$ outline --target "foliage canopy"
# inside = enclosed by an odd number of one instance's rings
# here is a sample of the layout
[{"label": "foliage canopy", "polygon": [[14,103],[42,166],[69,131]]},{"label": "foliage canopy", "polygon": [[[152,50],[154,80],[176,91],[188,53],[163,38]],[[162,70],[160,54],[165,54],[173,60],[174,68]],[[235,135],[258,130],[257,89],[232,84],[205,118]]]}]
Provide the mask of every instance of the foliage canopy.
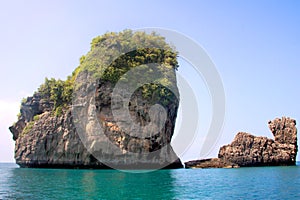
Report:
[{"label": "foliage canopy", "polygon": [[[124,30],[123,32],[117,33],[111,32],[94,38],[91,43],[91,48],[88,53],[80,58],[80,64],[71,75],[65,81],[46,78],[44,83],[39,88],[37,92],[41,95],[42,99],[52,102],[54,106],[53,111],[56,115],[60,115],[63,111],[63,109],[71,105],[73,88],[77,76],[80,72],[87,71],[93,74],[97,78],[115,83],[128,71],[134,67],[152,63],[159,63],[165,66],[158,69],[164,74],[164,78],[161,81],[168,85],[176,83],[174,72],[178,67],[177,59],[177,54],[166,42],[164,38],[154,33],[148,34],[141,32],[133,32],[130,30]],[[171,95],[169,90],[162,89],[158,84],[146,84],[141,88],[145,97],[150,97],[155,90],[159,89],[159,95],[167,97],[168,100]],[[145,73],[152,73],[153,69],[148,68]],[[128,52],[120,56],[120,52]]]}]

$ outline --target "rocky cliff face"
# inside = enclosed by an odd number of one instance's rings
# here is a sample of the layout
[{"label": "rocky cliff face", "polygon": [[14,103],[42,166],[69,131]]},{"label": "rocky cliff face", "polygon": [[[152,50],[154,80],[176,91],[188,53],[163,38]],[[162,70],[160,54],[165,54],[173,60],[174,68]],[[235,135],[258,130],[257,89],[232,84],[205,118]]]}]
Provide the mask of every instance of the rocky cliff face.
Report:
[{"label": "rocky cliff face", "polygon": [[15,155],[16,163],[22,167],[78,167],[101,166],[92,155],[90,155],[82,144],[77,134],[72,120],[71,109],[67,109],[61,116],[55,116],[52,111],[53,103],[44,101],[39,94],[36,94],[32,97],[28,97],[26,101],[22,103],[20,111],[21,115],[18,121],[14,125],[9,128],[13,135],[13,139],[15,140]]},{"label": "rocky cliff face", "polygon": [[[72,108],[65,109],[59,117],[52,112],[53,103],[44,101],[38,93],[32,97],[28,97],[26,101],[21,104],[21,115],[19,119],[10,129],[16,142],[15,145],[15,155],[16,163],[23,167],[51,167],[74,168],[108,168],[113,167],[125,169],[148,168],[179,168],[183,166],[170,145],[166,150],[161,152],[154,157],[146,153],[159,151],[163,147],[169,144],[174,130],[178,106],[177,100],[165,107],[167,111],[167,119],[161,131],[157,134],[147,137],[140,137],[132,136],[121,130],[117,124],[113,119],[111,108],[111,100],[112,84],[106,81],[99,81],[97,89],[94,96],[95,104],[91,104],[88,108],[95,107],[97,117],[93,118],[89,117],[89,121],[85,123],[87,129],[93,129],[92,123],[99,123],[105,132],[101,139],[93,140],[93,147],[84,145],[81,138],[77,132],[72,115]],[[139,90],[131,97],[129,109],[131,115],[138,123],[146,125],[150,122],[149,109],[151,105],[144,99]],[[101,144],[96,143],[105,140],[112,143],[121,151],[105,152],[102,148],[101,152],[88,149],[89,147],[94,148]],[[84,101],[90,101],[89,96],[86,96]],[[105,163],[101,162],[102,158]],[[129,159],[131,155],[132,159]]]},{"label": "rocky cliff face", "polygon": [[[77,130],[83,143],[93,155],[95,157],[111,167],[116,168],[143,168],[150,168],[154,169],[165,168],[181,168],[182,164],[170,145],[171,140],[174,130],[179,102],[174,96],[172,101],[163,107],[157,109],[160,113],[152,113],[153,104],[163,105],[165,98],[159,98],[153,101],[143,97],[141,88],[136,90],[133,94],[125,94],[128,92],[121,90],[126,96],[130,97],[128,103],[124,104],[123,100],[115,106],[112,102],[113,91],[115,87],[112,83],[100,80],[97,83],[96,98],[93,93],[80,93],[75,104],[80,105],[73,110],[76,114],[75,120],[77,123]],[[121,107],[128,111],[128,113],[118,112],[116,117],[112,110]],[[81,91],[89,91],[91,86],[88,84],[81,86]],[[78,79],[86,79],[87,74],[81,74]],[[156,126],[163,122],[161,129],[156,129]],[[79,102],[90,102],[88,106]],[[162,113],[166,113],[165,117]],[[96,123],[100,126],[95,126]]]},{"label": "rocky cliff face", "polygon": [[[274,120],[269,122],[269,127],[274,136],[275,140],[264,137],[258,137],[247,133],[241,132],[236,135],[232,143],[224,146],[220,148],[217,160],[219,161],[216,165],[216,160],[213,162],[206,162],[206,166],[211,167],[224,167],[229,165],[221,163],[232,163],[241,167],[248,166],[267,166],[290,165],[295,165],[296,161],[297,150],[297,137],[296,120],[284,117],[280,118],[282,119],[277,118]],[[194,163],[190,162],[186,163],[186,166],[190,167],[205,166],[199,164],[204,162],[202,161],[194,161]]]}]

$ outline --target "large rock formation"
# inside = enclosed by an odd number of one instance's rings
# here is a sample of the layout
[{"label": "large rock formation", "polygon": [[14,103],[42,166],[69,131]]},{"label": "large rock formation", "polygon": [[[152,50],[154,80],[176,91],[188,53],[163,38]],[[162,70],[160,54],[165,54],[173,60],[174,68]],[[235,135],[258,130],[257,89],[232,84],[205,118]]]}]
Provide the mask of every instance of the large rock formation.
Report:
[{"label": "large rock formation", "polygon": [[227,167],[231,165],[230,163],[236,164],[233,167],[237,165],[242,167],[251,166],[267,166],[290,165],[296,165],[297,145],[297,137],[296,120],[284,117],[269,121],[269,127],[274,136],[275,140],[264,137],[258,137],[247,133],[241,132],[236,135],[232,143],[224,146],[220,148],[217,160],[216,159],[210,160],[206,160],[205,165],[206,166],[202,165],[203,161],[195,161],[186,163],[186,167],[190,168],[192,167]]},{"label": "large rock formation", "polygon": [[[18,121],[10,127],[15,143],[15,155],[16,163],[23,167],[49,167],[72,168],[103,168],[136,169],[181,168],[182,164],[170,145],[171,139],[174,131],[179,101],[179,96],[176,84],[175,70],[177,66],[176,54],[169,51],[164,39],[154,34],[148,35],[144,33],[133,33],[129,30],[118,34],[108,33],[93,40],[91,51],[81,59],[81,65],[66,82],[46,79],[45,84],[31,97],[22,102]],[[126,83],[134,79],[133,85],[142,80],[138,75],[154,76],[164,81],[169,86],[160,85],[155,80],[146,85],[141,85],[129,93]],[[118,79],[128,71],[143,64],[143,71],[139,71],[132,77],[123,78],[125,87],[118,88],[119,92],[129,97],[128,102],[124,101],[125,97],[120,95],[116,89]],[[73,101],[70,101],[70,85],[74,85]],[[151,46],[143,49],[140,45],[136,51],[137,45],[146,43]],[[114,115],[114,111],[118,112],[122,110],[129,111],[122,114]],[[147,66],[148,63],[158,63],[158,66]],[[101,67],[110,64],[106,71]],[[124,54],[124,49],[129,52]]]}]

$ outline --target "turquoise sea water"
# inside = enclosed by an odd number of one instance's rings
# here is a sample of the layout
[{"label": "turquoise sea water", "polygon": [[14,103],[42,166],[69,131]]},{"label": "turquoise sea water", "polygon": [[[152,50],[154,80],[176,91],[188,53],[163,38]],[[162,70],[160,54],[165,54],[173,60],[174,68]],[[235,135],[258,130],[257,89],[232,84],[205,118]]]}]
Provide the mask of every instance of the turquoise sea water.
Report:
[{"label": "turquoise sea water", "polygon": [[120,199],[274,199],[300,199],[300,166],[285,167],[261,167],[230,169],[191,169],[161,170],[148,173],[129,173],[113,170],[81,170],[59,169],[22,169],[13,164],[2,164],[0,166],[0,199],[111,199],[115,200]]}]

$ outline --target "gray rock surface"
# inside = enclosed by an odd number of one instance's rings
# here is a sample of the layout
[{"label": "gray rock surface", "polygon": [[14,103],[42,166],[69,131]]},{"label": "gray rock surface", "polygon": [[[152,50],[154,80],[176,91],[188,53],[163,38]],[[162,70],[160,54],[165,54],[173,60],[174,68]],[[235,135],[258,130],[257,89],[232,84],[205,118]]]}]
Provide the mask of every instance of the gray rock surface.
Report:
[{"label": "gray rock surface", "polygon": [[[21,106],[21,115],[18,121],[14,125],[10,127],[15,143],[15,155],[16,163],[23,167],[80,168],[109,168],[113,167],[125,169],[177,168],[181,168],[182,164],[170,145],[172,135],[175,127],[178,105],[178,100],[174,101],[165,107],[167,114],[167,119],[160,132],[152,136],[146,137],[135,137],[127,134],[119,128],[117,123],[113,119],[111,108],[111,94],[112,90],[111,83],[107,82],[99,81],[97,89],[93,96],[83,96],[82,102],[89,102],[94,99],[95,103],[90,105],[82,114],[82,118],[92,110],[96,109],[96,116],[89,116],[87,121],[83,121],[87,132],[94,131],[94,124],[97,123],[101,125],[104,135],[96,140],[92,138],[87,138],[92,144],[88,148],[83,144],[82,140],[79,136],[72,113],[74,110],[70,107],[64,110],[61,116],[54,115],[52,109],[53,103],[42,100],[38,94],[28,98]],[[151,105],[145,101],[138,90],[131,98],[129,109],[131,117],[138,123],[143,124],[149,124],[149,109]],[[111,142],[120,150],[112,152],[97,148],[104,141]],[[90,86],[87,84],[82,87],[85,90]],[[148,152],[159,152],[150,156]],[[151,120],[160,120],[154,118]]]}]

